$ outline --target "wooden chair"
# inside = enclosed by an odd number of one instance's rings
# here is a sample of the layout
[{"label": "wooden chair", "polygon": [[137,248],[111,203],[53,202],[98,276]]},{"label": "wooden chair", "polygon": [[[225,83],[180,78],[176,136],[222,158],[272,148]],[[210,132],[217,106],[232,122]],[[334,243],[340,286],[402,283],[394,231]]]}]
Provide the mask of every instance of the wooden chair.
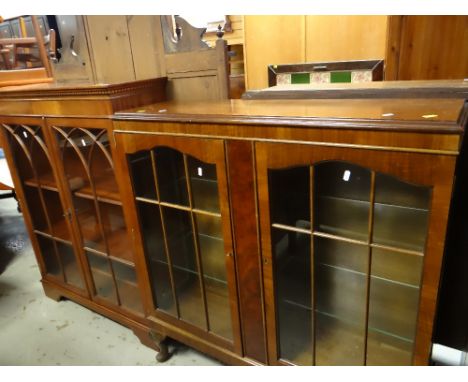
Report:
[{"label": "wooden chair", "polygon": [[[26,36],[26,29],[22,27],[22,37],[16,38],[0,38],[0,54],[2,58],[3,66],[5,70],[0,70],[0,86],[10,86],[53,81],[53,75],[49,57],[53,60],[55,59],[55,31],[51,29],[48,35],[44,37],[41,32],[36,16],[31,16],[31,19],[35,36],[31,37]],[[20,25],[25,25],[21,23],[22,19],[20,17]]]},{"label": "wooden chair", "polygon": [[[195,28],[179,16],[175,16],[175,29],[170,16],[161,16],[161,24],[164,44],[166,73],[168,80],[167,98],[180,101],[197,100],[216,100],[229,98],[229,77],[227,43],[222,37],[224,33],[220,31],[214,48],[210,48],[202,39],[206,28]],[[174,29],[177,34],[174,38]]]}]

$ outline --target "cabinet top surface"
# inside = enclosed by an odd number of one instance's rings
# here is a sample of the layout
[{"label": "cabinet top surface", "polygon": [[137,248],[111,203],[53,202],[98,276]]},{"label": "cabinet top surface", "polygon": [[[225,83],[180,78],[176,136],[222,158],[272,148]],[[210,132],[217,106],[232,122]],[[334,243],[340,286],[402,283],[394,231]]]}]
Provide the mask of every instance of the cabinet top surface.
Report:
[{"label": "cabinet top surface", "polygon": [[457,99],[318,99],[316,100],[237,100],[194,102],[168,102],[158,103],[119,112],[115,114],[116,119],[147,120],[155,120],[171,122],[231,123],[272,124],[292,124],[307,125],[319,122],[330,123],[344,121],[380,124],[389,126],[408,125],[421,128],[446,130],[461,133],[461,126],[464,119],[464,100]]},{"label": "cabinet top surface", "polygon": [[35,84],[16,86],[0,87],[0,99],[16,98],[20,99],[39,98],[45,98],[69,96],[104,96],[123,93],[154,87],[161,84],[165,84],[166,77],[111,84],[95,83],[97,84],[68,84],[46,83]]}]

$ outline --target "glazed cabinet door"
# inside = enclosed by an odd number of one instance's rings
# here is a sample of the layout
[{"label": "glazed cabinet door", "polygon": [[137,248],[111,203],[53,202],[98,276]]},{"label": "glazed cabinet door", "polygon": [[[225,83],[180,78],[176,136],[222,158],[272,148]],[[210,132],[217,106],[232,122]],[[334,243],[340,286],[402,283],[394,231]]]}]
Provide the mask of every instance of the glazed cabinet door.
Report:
[{"label": "glazed cabinet door", "polygon": [[428,363],[434,314],[454,165],[454,157],[423,154],[281,144],[257,143],[256,158],[270,363],[305,365],[404,365]]},{"label": "glazed cabinet door", "polygon": [[46,131],[43,120],[39,118],[3,117],[1,128],[3,136],[4,145],[15,186],[15,190],[21,203],[22,210],[29,232],[32,244],[36,254],[42,277],[54,283],[65,287],[83,296],[88,296],[82,264],[73,244],[74,238],[70,220],[69,209],[60,190],[60,183],[56,173],[53,157],[53,151],[47,143]]},{"label": "glazed cabinet door", "polygon": [[117,147],[123,158],[130,175],[129,193],[133,199],[135,225],[145,262],[150,289],[147,304],[150,316],[157,317],[229,349],[240,352],[240,342],[234,254],[232,241],[225,161],[224,141],[218,140],[209,140],[139,134],[123,134],[116,134]]},{"label": "glazed cabinet door", "polygon": [[105,119],[80,119],[48,118],[47,122],[51,140],[55,145],[58,167],[71,209],[74,224],[79,237],[79,246],[82,253],[92,291],[92,298],[100,304],[142,317],[143,311],[141,294],[138,286],[137,273],[134,260],[131,241],[124,215],[118,182],[116,176],[109,132],[110,122]]}]

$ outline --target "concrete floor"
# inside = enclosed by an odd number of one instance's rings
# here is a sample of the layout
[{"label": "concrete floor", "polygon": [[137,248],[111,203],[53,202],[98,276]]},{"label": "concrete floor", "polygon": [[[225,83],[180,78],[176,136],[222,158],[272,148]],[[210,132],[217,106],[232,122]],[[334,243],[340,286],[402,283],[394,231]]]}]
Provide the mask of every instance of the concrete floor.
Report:
[{"label": "concrete floor", "polygon": [[170,350],[175,352],[170,361],[160,364],[155,360],[156,352],[142,345],[130,330],[71,301],[55,302],[45,296],[40,281],[40,275],[23,221],[22,215],[17,212],[15,199],[0,199],[0,365],[159,365],[163,366],[178,365],[220,365],[220,363],[179,343],[171,343]]}]

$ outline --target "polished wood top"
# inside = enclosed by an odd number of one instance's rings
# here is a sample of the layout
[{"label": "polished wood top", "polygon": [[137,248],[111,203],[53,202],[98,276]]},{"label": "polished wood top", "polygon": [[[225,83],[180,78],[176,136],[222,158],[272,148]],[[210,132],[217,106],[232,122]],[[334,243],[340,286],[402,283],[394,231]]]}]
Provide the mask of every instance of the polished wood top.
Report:
[{"label": "polished wood top", "polygon": [[464,100],[454,99],[352,99],[343,100],[335,99],[327,100],[238,100],[199,102],[167,102],[154,104],[115,113],[115,119],[149,120],[194,122],[205,123],[231,123],[308,126],[325,125],[340,125],[349,127],[353,124],[372,127],[380,126],[387,129],[407,128],[418,129],[440,130],[446,132],[461,133],[461,121],[466,113],[464,109]]},{"label": "polished wood top", "polygon": [[111,84],[104,84],[100,83],[96,84],[68,84],[44,83],[16,86],[0,87],[0,99],[12,99],[10,98],[24,99],[39,98],[44,99],[56,97],[71,96],[92,96],[111,95],[125,93],[153,87],[164,87],[167,80],[165,77],[151,79]]}]

